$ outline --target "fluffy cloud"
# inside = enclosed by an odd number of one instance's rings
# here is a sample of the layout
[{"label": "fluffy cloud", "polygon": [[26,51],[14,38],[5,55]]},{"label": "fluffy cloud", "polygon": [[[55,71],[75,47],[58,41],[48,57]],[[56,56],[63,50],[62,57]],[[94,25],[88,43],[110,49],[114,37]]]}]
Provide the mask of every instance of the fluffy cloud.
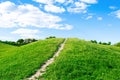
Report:
[{"label": "fluffy cloud", "polygon": [[45,5],[45,7],[44,7],[46,11],[50,12],[59,13],[65,12],[65,9],[63,7],[59,7],[54,5]]},{"label": "fluffy cloud", "polygon": [[[33,0],[39,3],[41,4],[39,5],[44,4],[43,7],[45,11],[49,12],[60,13],[65,12],[65,9],[68,9],[66,11],[74,13],[84,13],[88,11],[86,11],[88,6],[88,5],[97,3],[97,0]],[[59,4],[60,5],[57,4],[58,2]]]},{"label": "fluffy cloud", "polygon": [[[15,6],[16,8],[15,4],[8,1],[7,2],[1,3],[0,4],[0,27],[15,27],[15,26],[14,22],[12,22],[15,18],[13,17],[17,15],[14,15],[15,14],[10,12],[14,11],[15,8],[16,10]],[[11,15],[12,13],[13,15]],[[11,14],[10,15],[10,13],[11,13]],[[6,25],[6,23],[7,23],[7,24]]]},{"label": "fluffy cloud", "polygon": [[7,1],[5,2],[0,3],[0,27],[4,28],[13,27],[26,27],[30,26],[42,28],[47,28],[60,29],[64,27],[64,29],[69,29],[65,27],[67,26],[62,26],[66,24],[58,24],[63,21],[62,18],[61,18],[58,16],[53,15],[48,13],[46,13],[40,10],[39,8],[29,4],[21,5],[16,5],[13,3],[9,1]]},{"label": "fluffy cloud", "polygon": [[56,0],[54,1],[61,3],[63,3],[67,0]]},{"label": "fluffy cloud", "polygon": [[52,4],[53,2],[53,0],[33,0],[33,1],[44,4]]},{"label": "fluffy cloud", "polygon": [[97,3],[97,0],[79,0],[81,1],[89,4],[93,4]]},{"label": "fluffy cloud", "polygon": [[87,7],[87,5],[85,3],[81,2],[74,2],[76,3],[72,6],[68,7],[68,12],[80,13],[85,11]]},{"label": "fluffy cloud", "polygon": [[112,15],[118,18],[119,20],[120,18],[120,10],[118,10],[116,11],[111,13],[111,15]]},{"label": "fluffy cloud", "polygon": [[38,35],[37,34],[41,32],[39,30],[35,30],[29,29],[19,28],[21,29],[17,29],[17,30],[10,33],[14,34],[17,34],[21,36],[23,38],[38,38]]}]

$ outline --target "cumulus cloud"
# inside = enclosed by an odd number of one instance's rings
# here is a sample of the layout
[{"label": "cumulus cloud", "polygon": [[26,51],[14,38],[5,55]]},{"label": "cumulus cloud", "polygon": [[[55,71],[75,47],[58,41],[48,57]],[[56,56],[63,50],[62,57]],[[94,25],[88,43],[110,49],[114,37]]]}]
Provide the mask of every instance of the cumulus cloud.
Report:
[{"label": "cumulus cloud", "polygon": [[[61,13],[66,11],[74,13],[83,13],[88,12],[86,10],[88,6],[88,5],[97,3],[97,0],[33,0],[39,3],[41,4],[39,5],[44,4],[44,6],[43,6],[46,12],[47,11],[48,12]],[[55,4],[57,3],[61,4],[59,5]],[[68,10],[65,10],[66,9]]]},{"label": "cumulus cloud", "polygon": [[21,36],[23,38],[38,38],[40,36],[36,35],[41,32],[39,30],[35,30],[29,29],[21,28],[16,30],[10,33],[15,34],[17,34]]},{"label": "cumulus cloud", "polygon": [[79,0],[81,1],[89,4],[93,4],[97,3],[97,0]]},{"label": "cumulus cloud", "polygon": [[[29,4],[21,5],[17,5],[9,1],[4,2],[0,3],[0,27],[3,28],[19,27],[27,27],[31,26],[35,27],[44,28],[61,29],[61,27],[65,27],[66,26],[62,26],[66,24],[61,24],[59,23],[63,21],[62,18],[61,18],[58,16],[53,15],[48,13],[46,13],[40,10],[39,8]],[[67,29],[69,28],[65,28],[63,29]],[[43,0],[39,0],[41,1]]]},{"label": "cumulus cloud", "polygon": [[67,0],[56,0],[54,1],[61,3],[63,3]]},{"label": "cumulus cloud", "polygon": [[62,7],[60,7],[53,5],[45,5],[44,9],[49,12],[60,13],[66,12],[64,11],[66,10]]},{"label": "cumulus cloud", "polygon": [[75,4],[74,5],[67,8],[69,13],[70,12],[78,13],[86,11],[87,5],[85,3],[81,2],[75,2]]},{"label": "cumulus cloud", "polygon": [[15,4],[8,1],[6,2],[0,3],[0,27],[15,27],[15,26],[14,22],[12,22],[15,18],[13,17],[17,15],[11,15],[8,13],[14,14],[10,12],[14,11],[14,9],[16,9],[16,8]]},{"label": "cumulus cloud", "polygon": [[118,10],[113,12],[109,15],[112,15],[119,19],[120,19],[120,10]]},{"label": "cumulus cloud", "polygon": [[33,1],[44,4],[52,4],[53,2],[53,0],[33,0]]}]

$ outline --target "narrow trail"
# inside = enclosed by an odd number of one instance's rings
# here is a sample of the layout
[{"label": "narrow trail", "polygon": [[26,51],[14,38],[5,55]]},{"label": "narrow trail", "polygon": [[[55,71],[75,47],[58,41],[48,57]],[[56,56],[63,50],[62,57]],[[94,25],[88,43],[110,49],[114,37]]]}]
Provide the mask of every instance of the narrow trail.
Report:
[{"label": "narrow trail", "polygon": [[63,50],[65,44],[67,39],[65,39],[63,43],[62,43],[57,51],[56,53],[55,51],[55,53],[52,58],[51,58],[44,63],[46,64],[43,64],[39,70],[33,75],[29,78],[26,80],[37,80],[37,78],[41,76],[45,73],[47,66],[48,66],[52,63],[54,62],[55,57],[59,56],[59,54],[61,51],[62,50]]}]

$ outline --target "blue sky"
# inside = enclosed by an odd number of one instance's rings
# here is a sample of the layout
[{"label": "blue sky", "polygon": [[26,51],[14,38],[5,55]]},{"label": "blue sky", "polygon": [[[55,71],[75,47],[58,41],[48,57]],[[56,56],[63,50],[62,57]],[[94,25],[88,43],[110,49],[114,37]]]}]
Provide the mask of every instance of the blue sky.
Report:
[{"label": "blue sky", "polygon": [[120,35],[120,0],[0,0],[0,40],[16,40],[20,38],[32,38],[43,39],[49,36],[63,37],[67,38],[68,37],[77,37],[81,39],[90,40],[94,40],[106,42],[110,41],[113,43],[119,42],[120,40],[119,33]]}]

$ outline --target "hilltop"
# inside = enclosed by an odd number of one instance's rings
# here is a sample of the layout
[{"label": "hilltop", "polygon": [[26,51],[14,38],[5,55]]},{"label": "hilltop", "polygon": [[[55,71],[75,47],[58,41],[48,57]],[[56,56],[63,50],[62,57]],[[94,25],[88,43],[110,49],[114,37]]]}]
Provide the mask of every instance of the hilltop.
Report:
[{"label": "hilltop", "polygon": [[[37,41],[20,47],[15,48],[12,50],[8,50],[13,48],[6,49],[6,52],[2,51],[4,52],[0,52],[1,55],[0,56],[0,80],[20,80],[28,77],[35,73],[39,67],[52,56],[59,46],[63,41],[64,39],[60,38],[62,39],[50,39]],[[5,56],[4,54],[5,53]]]},{"label": "hilltop", "polygon": [[[115,46],[109,45],[104,45],[93,43],[89,41],[81,40],[77,38],[69,38],[64,45],[65,45],[59,56],[55,57],[55,58],[54,62],[47,67],[45,74],[44,74],[38,78],[41,80],[41,79],[48,80],[118,80],[120,79],[119,74],[120,76],[120,48]],[[0,80],[19,80],[28,78],[36,73],[37,70],[48,60],[53,56],[60,46],[61,42],[62,44],[64,40],[63,38],[56,38],[52,39],[49,39],[36,41],[26,45],[18,47],[0,43],[1,48],[0,49]]]},{"label": "hilltop", "polygon": [[16,48],[16,46],[14,46],[3,43],[0,42],[0,53],[3,52],[10,50],[13,48]]},{"label": "hilltop", "polygon": [[64,50],[61,52],[59,57],[57,58],[56,58],[55,62],[48,67],[46,72],[43,76],[42,78],[45,80],[119,80],[120,78],[120,48],[112,46],[104,45],[97,44],[82,40],[76,39],[68,39],[68,41],[66,42]]}]

